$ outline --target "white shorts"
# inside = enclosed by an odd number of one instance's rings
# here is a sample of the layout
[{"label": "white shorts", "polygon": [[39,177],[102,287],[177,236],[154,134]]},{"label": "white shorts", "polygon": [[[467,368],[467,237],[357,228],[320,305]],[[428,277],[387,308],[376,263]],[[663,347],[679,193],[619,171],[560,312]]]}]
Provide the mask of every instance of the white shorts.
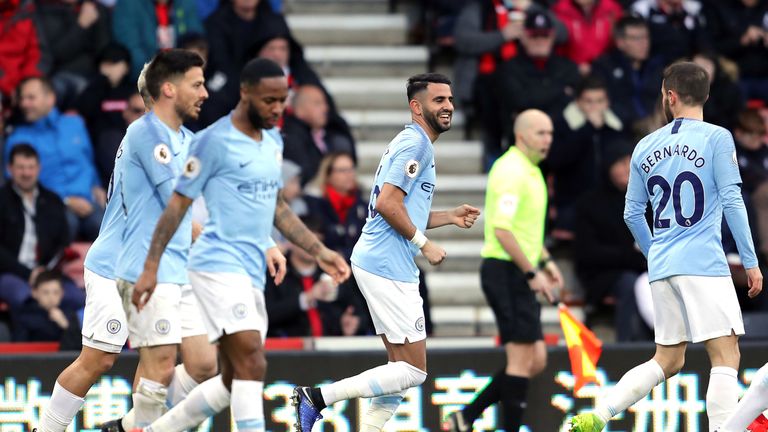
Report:
[{"label": "white shorts", "polygon": [[202,314],[196,297],[190,284],[182,285],[181,292],[181,301],[180,305],[181,321],[181,337],[184,338],[203,335],[207,335],[206,328],[202,318]]},{"label": "white shorts", "polygon": [[216,342],[224,335],[254,330],[259,332],[264,344],[266,338],[268,323],[267,314],[263,290],[253,286],[250,276],[234,273],[220,273],[193,271],[189,271],[189,277],[202,314],[202,320],[205,325],[210,342]]},{"label": "white shorts", "polygon": [[120,353],[127,340],[129,332],[127,321],[121,298],[114,280],[102,277],[86,268],[84,272],[84,278],[86,293],[86,300],[82,330],[82,345],[110,353]]},{"label": "white shorts", "polygon": [[679,275],[651,282],[651,291],[654,309],[655,342],[660,345],[674,345],[685,341],[696,343],[733,334],[744,335],[744,328],[741,312],[732,279],[728,276],[716,277]]},{"label": "white shorts", "polygon": [[402,344],[407,341],[411,343],[426,339],[425,321],[423,307],[423,300],[420,295],[418,283],[412,283],[395,281],[370,273],[352,264],[353,274],[360,290],[366,300],[374,325],[377,334],[384,334],[390,343]]},{"label": "white shorts", "polygon": [[177,284],[159,283],[147,303],[139,313],[131,301],[134,284],[118,278],[117,285],[128,320],[129,334],[129,340],[132,348],[138,348],[165,345],[181,344],[181,296],[182,286]]}]

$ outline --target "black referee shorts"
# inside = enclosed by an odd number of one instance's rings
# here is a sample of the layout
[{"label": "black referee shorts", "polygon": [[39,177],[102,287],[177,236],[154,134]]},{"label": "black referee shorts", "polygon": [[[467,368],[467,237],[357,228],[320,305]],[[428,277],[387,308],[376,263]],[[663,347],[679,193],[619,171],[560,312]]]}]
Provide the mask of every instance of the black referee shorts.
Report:
[{"label": "black referee shorts", "polygon": [[536,298],[535,292],[531,290],[523,272],[512,262],[488,258],[483,259],[480,272],[482,289],[489,305],[494,312],[502,344],[510,342],[521,343],[532,343],[543,339],[543,334],[540,316],[542,307]]}]

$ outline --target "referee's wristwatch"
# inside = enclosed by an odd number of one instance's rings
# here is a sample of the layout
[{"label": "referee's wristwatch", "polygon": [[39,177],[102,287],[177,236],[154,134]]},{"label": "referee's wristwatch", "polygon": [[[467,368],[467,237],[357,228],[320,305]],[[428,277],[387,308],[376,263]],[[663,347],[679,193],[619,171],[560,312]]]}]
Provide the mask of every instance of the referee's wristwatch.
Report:
[{"label": "referee's wristwatch", "polygon": [[527,280],[529,281],[535,278],[537,273],[537,271],[536,269],[525,272],[526,281]]}]

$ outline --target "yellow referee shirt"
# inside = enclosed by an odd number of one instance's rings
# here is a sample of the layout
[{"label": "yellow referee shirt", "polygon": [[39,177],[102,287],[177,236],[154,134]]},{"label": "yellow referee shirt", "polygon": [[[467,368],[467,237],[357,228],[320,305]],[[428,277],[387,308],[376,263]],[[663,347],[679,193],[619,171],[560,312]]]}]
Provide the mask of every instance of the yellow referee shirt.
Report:
[{"label": "yellow referee shirt", "polygon": [[540,260],[543,248],[547,202],[547,187],[540,169],[535,165],[516,147],[512,147],[494,163],[489,173],[485,201],[484,245],[481,254],[483,258],[493,258],[501,260],[511,261],[509,254],[505,251],[495,235],[495,229],[499,228],[512,232],[527,258],[535,267]]}]

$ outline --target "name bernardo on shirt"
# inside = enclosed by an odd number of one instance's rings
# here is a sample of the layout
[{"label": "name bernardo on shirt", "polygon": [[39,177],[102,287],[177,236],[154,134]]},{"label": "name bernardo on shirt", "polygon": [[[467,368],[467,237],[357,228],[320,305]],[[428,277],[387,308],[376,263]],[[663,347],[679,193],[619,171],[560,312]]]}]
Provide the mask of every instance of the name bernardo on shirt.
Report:
[{"label": "name bernardo on shirt", "polygon": [[675,156],[683,157],[693,162],[696,168],[700,168],[704,166],[705,162],[704,158],[699,155],[695,149],[690,148],[686,145],[680,145],[678,144],[673,146],[671,145],[660,150],[656,150],[646,155],[641,164],[641,168],[645,173],[649,173],[654,166],[661,161],[667,158]]}]

